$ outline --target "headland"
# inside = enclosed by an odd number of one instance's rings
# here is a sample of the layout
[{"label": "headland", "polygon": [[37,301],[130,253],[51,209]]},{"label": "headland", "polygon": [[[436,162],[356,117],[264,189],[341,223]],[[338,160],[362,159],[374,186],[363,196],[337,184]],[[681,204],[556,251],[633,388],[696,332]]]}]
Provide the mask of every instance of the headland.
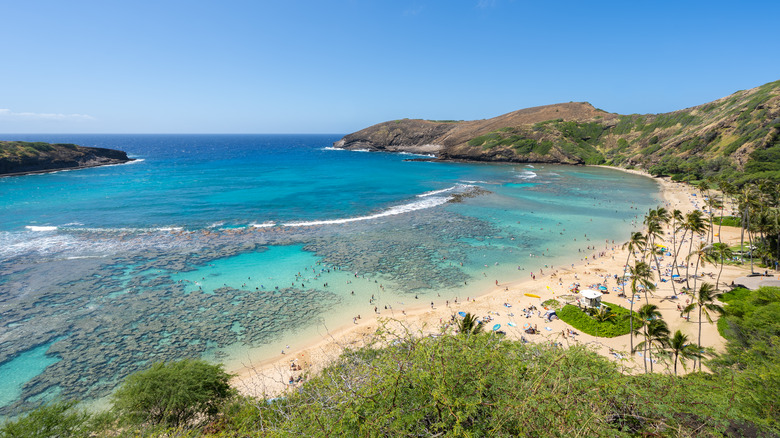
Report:
[{"label": "headland", "polygon": [[79,169],[109,165],[122,164],[133,161],[125,152],[111,149],[79,146],[72,144],[53,144],[41,142],[0,141],[0,177]]}]

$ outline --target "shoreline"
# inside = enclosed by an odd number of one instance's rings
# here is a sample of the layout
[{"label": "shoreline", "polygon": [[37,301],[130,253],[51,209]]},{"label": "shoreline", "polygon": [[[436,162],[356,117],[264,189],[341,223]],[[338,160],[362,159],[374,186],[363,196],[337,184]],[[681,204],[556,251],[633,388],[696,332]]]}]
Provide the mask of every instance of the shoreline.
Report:
[{"label": "shoreline", "polygon": [[[498,281],[496,287],[486,288],[473,286],[461,292],[460,296],[468,295],[466,301],[450,301],[443,297],[427,302],[405,307],[400,316],[396,313],[390,318],[375,314],[339,326],[332,330],[324,328],[325,333],[318,338],[303,339],[295,348],[255,362],[251,360],[237,369],[227,370],[236,374],[232,383],[242,394],[260,397],[275,397],[294,387],[296,382],[307,373],[316,373],[335,359],[345,348],[358,348],[371,342],[378,327],[398,333],[413,333],[419,336],[438,334],[457,312],[462,311],[493,319],[488,325],[499,323],[509,339],[520,339],[524,334],[521,329],[523,324],[539,325],[542,335],[529,335],[530,342],[559,342],[565,345],[589,344],[600,354],[620,361],[627,373],[643,371],[643,359],[629,353],[629,334],[613,338],[598,338],[583,333],[573,337],[566,335],[567,324],[560,320],[546,321],[537,316],[525,318],[520,309],[533,305],[541,309],[541,303],[551,298],[571,302],[574,297],[567,291],[571,283],[580,283],[583,289],[592,284],[609,282],[612,275],[621,274],[628,253],[622,249],[623,239],[593,245],[593,254],[580,254],[564,267],[553,268],[530,278],[515,276],[507,281]],[[697,208],[693,193],[696,189],[661,178],[655,178],[645,172],[604,166],[593,166],[622,170],[626,172],[651,178],[658,183],[661,201],[668,210],[679,209],[685,213]],[[671,292],[670,282],[662,284],[650,302],[658,304],[671,332],[680,329],[695,341],[698,326],[693,315],[690,322],[683,319],[672,302],[665,303],[664,295]],[[716,327],[708,324],[702,327],[702,345],[722,350],[725,340],[718,335]],[[720,280],[727,282],[744,272],[743,268],[727,266]],[[605,300],[628,308],[627,299],[613,295],[605,296]],[[731,230],[735,235],[723,240],[738,237],[738,231]],[[528,292],[541,298],[527,297]],[[730,231],[724,228],[722,235]]]}]

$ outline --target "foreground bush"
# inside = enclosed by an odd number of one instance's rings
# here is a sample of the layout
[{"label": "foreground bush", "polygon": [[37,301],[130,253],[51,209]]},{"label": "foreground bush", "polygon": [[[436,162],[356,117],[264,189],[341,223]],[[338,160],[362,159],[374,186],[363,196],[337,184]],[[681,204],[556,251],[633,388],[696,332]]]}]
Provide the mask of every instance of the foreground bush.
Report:
[{"label": "foreground bush", "polygon": [[362,436],[423,437],[443,436],[540,437],[703,436],[738,436],[743,430],[764,431],[743,417],[728,388],[728,384],[703,373],[683,377],[655,374],[640,376],[622,375],[615,364],[583,347],[565,349],[510,341],[492,334],[481,334],[468,337],[410,338],[385,348],[368,348],[346,352],[333,364],[288,397],[264,402],[246,400],[233,406],[211,431],[219,436]]},{"label": "foreground bush", "polygon": [[0,429],[0,438],[26,438],[33,437],[40,438],[77,437],[86,436],[91,432],[90,415],[86,412],[75,409],[75,402],[66,402],[60,401],[43,406],[13,421],[5,423]]},{"label": "foreground bush", "polygon": [[208,418],[217,413],[222,402],[232,395],[233,391],[229,385],[230,375],[224,372],[221,365],[212,365],[200,360],[183,360],[177,362],[157,363],[147,370],[138,372],[128,377],[113,396],[114,409],[123,418],[133,423],[145,423],[158,424],[176,427],[187,423],[200,416]]}]

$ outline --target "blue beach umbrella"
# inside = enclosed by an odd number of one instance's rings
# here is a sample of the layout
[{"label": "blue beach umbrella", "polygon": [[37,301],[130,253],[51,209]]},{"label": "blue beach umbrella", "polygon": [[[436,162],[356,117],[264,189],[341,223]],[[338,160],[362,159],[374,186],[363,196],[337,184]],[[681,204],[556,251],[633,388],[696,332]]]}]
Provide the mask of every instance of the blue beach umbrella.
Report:
[{"label": "blue beach umbrella", "polygon": [[462,311],[458,312],[458,315],[462,317],[465,317],[466,315],[466,313]]},{"label": "blue beach umbrella", "polygon": [[498,331],[496,330],[500,329],[501,325],[499,324],[495,324],[492,329],[494,331]]}]

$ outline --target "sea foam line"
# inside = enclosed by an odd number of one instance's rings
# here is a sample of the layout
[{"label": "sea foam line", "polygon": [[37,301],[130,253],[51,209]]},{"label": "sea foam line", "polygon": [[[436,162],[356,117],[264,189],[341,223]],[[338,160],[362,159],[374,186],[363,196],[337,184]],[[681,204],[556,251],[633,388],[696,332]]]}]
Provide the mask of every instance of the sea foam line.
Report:
[{"label": "sea foam line", "polygon": [[450,200],[450,197],[427,197],[418,201],[393,207],[381,212],[374,214],[365,216],[327,220],[323,220],[303,222],[298,222],[284,223],[283,226],[294,227],[340,224],[375,219],[390,216],[402,214],[410,212],[435,207],[444,204]]},{"label": "sea foam line", "polygon": [[469,189],[475,187],[475,186],[467,184],[460,184],[460,183],[453,186],[443,189],[431,191],[416,195],[416,197],[421,198],[432,196],[448,192],[455,190],[460,190]]},{"label": "sea foam line", "polygon": [[55,231],[59,228],[56,226],[39,226],[27,225],[29,226],[25,226],[25,228],[31,231],[39,232],[54,231]]},{"label": "sea foam line", "polygon": [[252,223],[248,225],[252,227],[255,228],[267,228],[272,227],[276,225],[276,223],[271,221],[267,221],[259,224],[257,223]]},{"label": "sea foam line", "polygon": [[521,179],[532,179],[537,177],[537,175],[535,172],[527,170],[523,170],[517,177]]}]

